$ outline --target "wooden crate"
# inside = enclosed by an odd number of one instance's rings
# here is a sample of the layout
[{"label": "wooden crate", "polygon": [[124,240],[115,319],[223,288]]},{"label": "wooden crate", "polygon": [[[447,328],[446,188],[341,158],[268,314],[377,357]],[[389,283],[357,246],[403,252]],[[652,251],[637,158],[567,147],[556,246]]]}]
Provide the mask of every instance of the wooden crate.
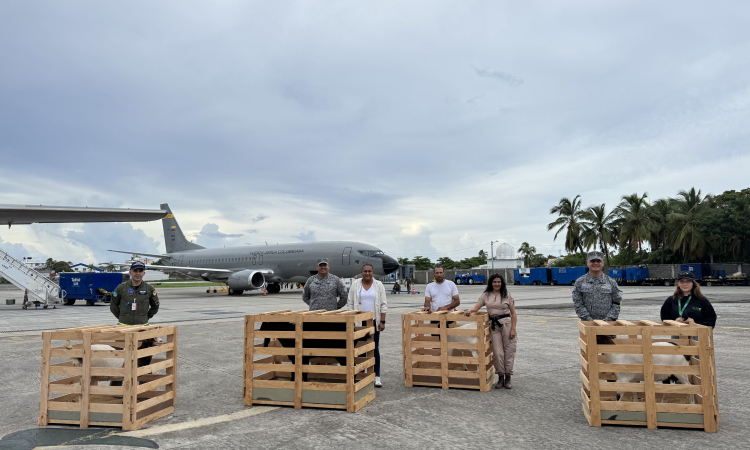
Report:
[{"label": "wooden crate", "polygon": [[[293,406],[297,409],[309,407],[344,409],[350,412],[356,412],[375,398],[374,313],[358,311],[297,311],[285,310],[245,316],[245,329],[243,391],[244,403],[248,406],[256,404]],[[345,348],[309,348],[304,346],[306,341],[311,339],[322,340],[345,340]],[[334,323],[346,331],[304,331],[306,323]],[[260,329],[263,323],[286,323],[291,326],[291,331],[265,331]],[[284,347],[277,343],[264,347],[265,338],[294,340],[294,347]],[[346,357],[346,365],[330,365],[325,362],[339,363],[329,357]],[[303,364],[303,357],[316,358],[311,362],[316,364]],[[293,365],[288,357],[295,359]],[[307,377],[307,382],[303,378],[304,373]],[[255,359],[258,355],[266,357]]]},{"label": "wooden crate", "polygon": [[[475,313],[468,317],[461,311],[450,312],[444,311],[433,313],[418,311],[402,315],[402,344],[404,381],[407,387],[417,386],[433,386],[445,389],[456,388],[477,389],[485,393],[490,390],[495,372],[492,361],[493,355],[490,334],[490,319],[486,312]],[[450,342],[447,336],[477,336],[476,343]],[[476,329],[456,329],[470,322],[476,322]],[[472,350],[476,351],[477,357],[473,357]]]},{"label": "wooden crate", "polygon": [[[43,333],[40,415],[38,422],[41,427],[51,423],[80,425],[84,429],[90,425],[120,427],[124,430],[137,430],[147,423],[173,412],[176,399],[177,328],[173,326],[151,325],[144,326],[102,325],[67,329]],[[122,367],[92,367],[92,359],[111,359],[123,360],[111,363]],[[154,347],[139,349],[142,340],[150,338],[161,338],[162,344]],[[137,365],[138,358],[156,355],[166,353],[165,358],[152,358],[151,364],[141,367]],[[123,380],[122,386],[99,385],[99,381]],[[92,350],[92,345],[107,344],[117,350]],[[81,359],[81,367],[73,366],[74,359]],[[53,359],[68,359],[53,364]],[[163,369],[166,374],[155,374]]]},{"label": "wooden crate", "polygon": [[[614,322],[597,321],[589,322],[578,322],[582,388],[583,412],[590,426],[599,427],[603,424],[632,425],[646,426],[650,429],[661,427],[703,428],[706,432],[716,432],[719,416],[712,328],[700,325],[690,325],[669,321],[657,323],[646,320],[635,322],[620,320]],[[689,366],[662,366],[653,364],[653,354],[690,355]],[[599,353],[643,354],[643,364],[608,364],[607,358]],[[688,376],[691,385],[654,383],[654,374],[683,374]],[[618,383],[615,373],[636,373],[643,374],[644,383]],[[597,335],[614,336],[615,345],[597,345]],[[695,404],[673,403],[681,398],[687,403],[688,394],[694,394]],[[653,346],[654,342],[671,342],[678,346]],[[668,403],[661,403],[663,394],[670,394]],[[617,401],[617,391],[624,392],[622,401]],[[632,392],[637,393],[639,402],[632,401]]]}]

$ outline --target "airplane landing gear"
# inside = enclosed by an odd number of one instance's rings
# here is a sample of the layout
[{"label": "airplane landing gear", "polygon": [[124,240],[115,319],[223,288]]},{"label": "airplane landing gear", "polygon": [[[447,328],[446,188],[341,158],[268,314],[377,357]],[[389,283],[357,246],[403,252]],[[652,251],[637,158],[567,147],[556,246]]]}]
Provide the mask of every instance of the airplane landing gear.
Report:
[{"label": "airplane landing gear", "polygon": [[275,294],[280,292],[281,288],[280,284],[276,283],[271,283],[273,284],[268,284],[266,289],[268,294]]}]

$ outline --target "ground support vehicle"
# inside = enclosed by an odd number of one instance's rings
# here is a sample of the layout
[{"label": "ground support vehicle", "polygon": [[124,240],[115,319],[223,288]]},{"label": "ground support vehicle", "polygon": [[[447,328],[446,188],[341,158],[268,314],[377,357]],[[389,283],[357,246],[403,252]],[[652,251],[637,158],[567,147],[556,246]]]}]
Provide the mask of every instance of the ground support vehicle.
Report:
[{"label": "ground support vehicle", "polygon": [[485,275],[481,274],[457,274],[454,278],[454,282],[456,285],[465,284],[471,285],[476,284],[482,284],[486,283],[486,279]]},{"label": "ground support vehicle", "polygon": [[116,273],[60,273],[60,288],[66,292],[65,305],[73,305],[77,299],[85,300],[87,305],[91,306],[98,302],[110,302],[112,293],[117,286],[129,278],[128,274]]}]

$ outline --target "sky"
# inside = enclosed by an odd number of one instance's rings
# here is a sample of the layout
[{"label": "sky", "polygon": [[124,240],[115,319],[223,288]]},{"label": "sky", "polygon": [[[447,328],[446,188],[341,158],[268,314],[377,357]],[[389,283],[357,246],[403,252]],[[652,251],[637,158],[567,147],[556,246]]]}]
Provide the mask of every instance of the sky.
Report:
[{"label": "sky", "polygon": [[[188,238],[207,247],[337,240],[365,241],[396,257],[465,258],[490,249],[491,240],[517,247],[526,240],[544,254],[564,254],[564,242],[545,227],[556,218],[548,212],[563,197],[582,196],[584,207],[605,203],[609,211],[626,194],[647,192],[652,201],[694,187],[709,195],[749,187],[750,158],[750,3],[739,1],[435,1],[37,1],[0,1],[0,203],[158,209],[160,203],[168,203]],[[40,224],[0,229],[0,247],[14,255],[92,263],[123,260],[107,250],[165,252],[160,222],[129,224]]]}]

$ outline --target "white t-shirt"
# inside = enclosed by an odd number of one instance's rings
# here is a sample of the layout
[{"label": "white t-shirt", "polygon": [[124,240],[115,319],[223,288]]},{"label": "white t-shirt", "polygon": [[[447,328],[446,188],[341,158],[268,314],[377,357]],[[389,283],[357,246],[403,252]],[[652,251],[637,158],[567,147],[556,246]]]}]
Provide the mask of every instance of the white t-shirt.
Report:
[{"label": "white t-shirt", "polygon": [[376,295],[374,282],[367,291],[364,286],[360,286],[359,292],[360,302],[360,309],[365,312],[374,312],[375,310]]},{"label": "white t-shirt", "polygon": [[455,283],[449,280],[444,280],[442,283],[432,282],[428,284],[425,290],[425,296],[431,299],[431,310],[435,311],[442,306],[446,306],[453,302],[452,296],[458,295],[458,291]]}]

